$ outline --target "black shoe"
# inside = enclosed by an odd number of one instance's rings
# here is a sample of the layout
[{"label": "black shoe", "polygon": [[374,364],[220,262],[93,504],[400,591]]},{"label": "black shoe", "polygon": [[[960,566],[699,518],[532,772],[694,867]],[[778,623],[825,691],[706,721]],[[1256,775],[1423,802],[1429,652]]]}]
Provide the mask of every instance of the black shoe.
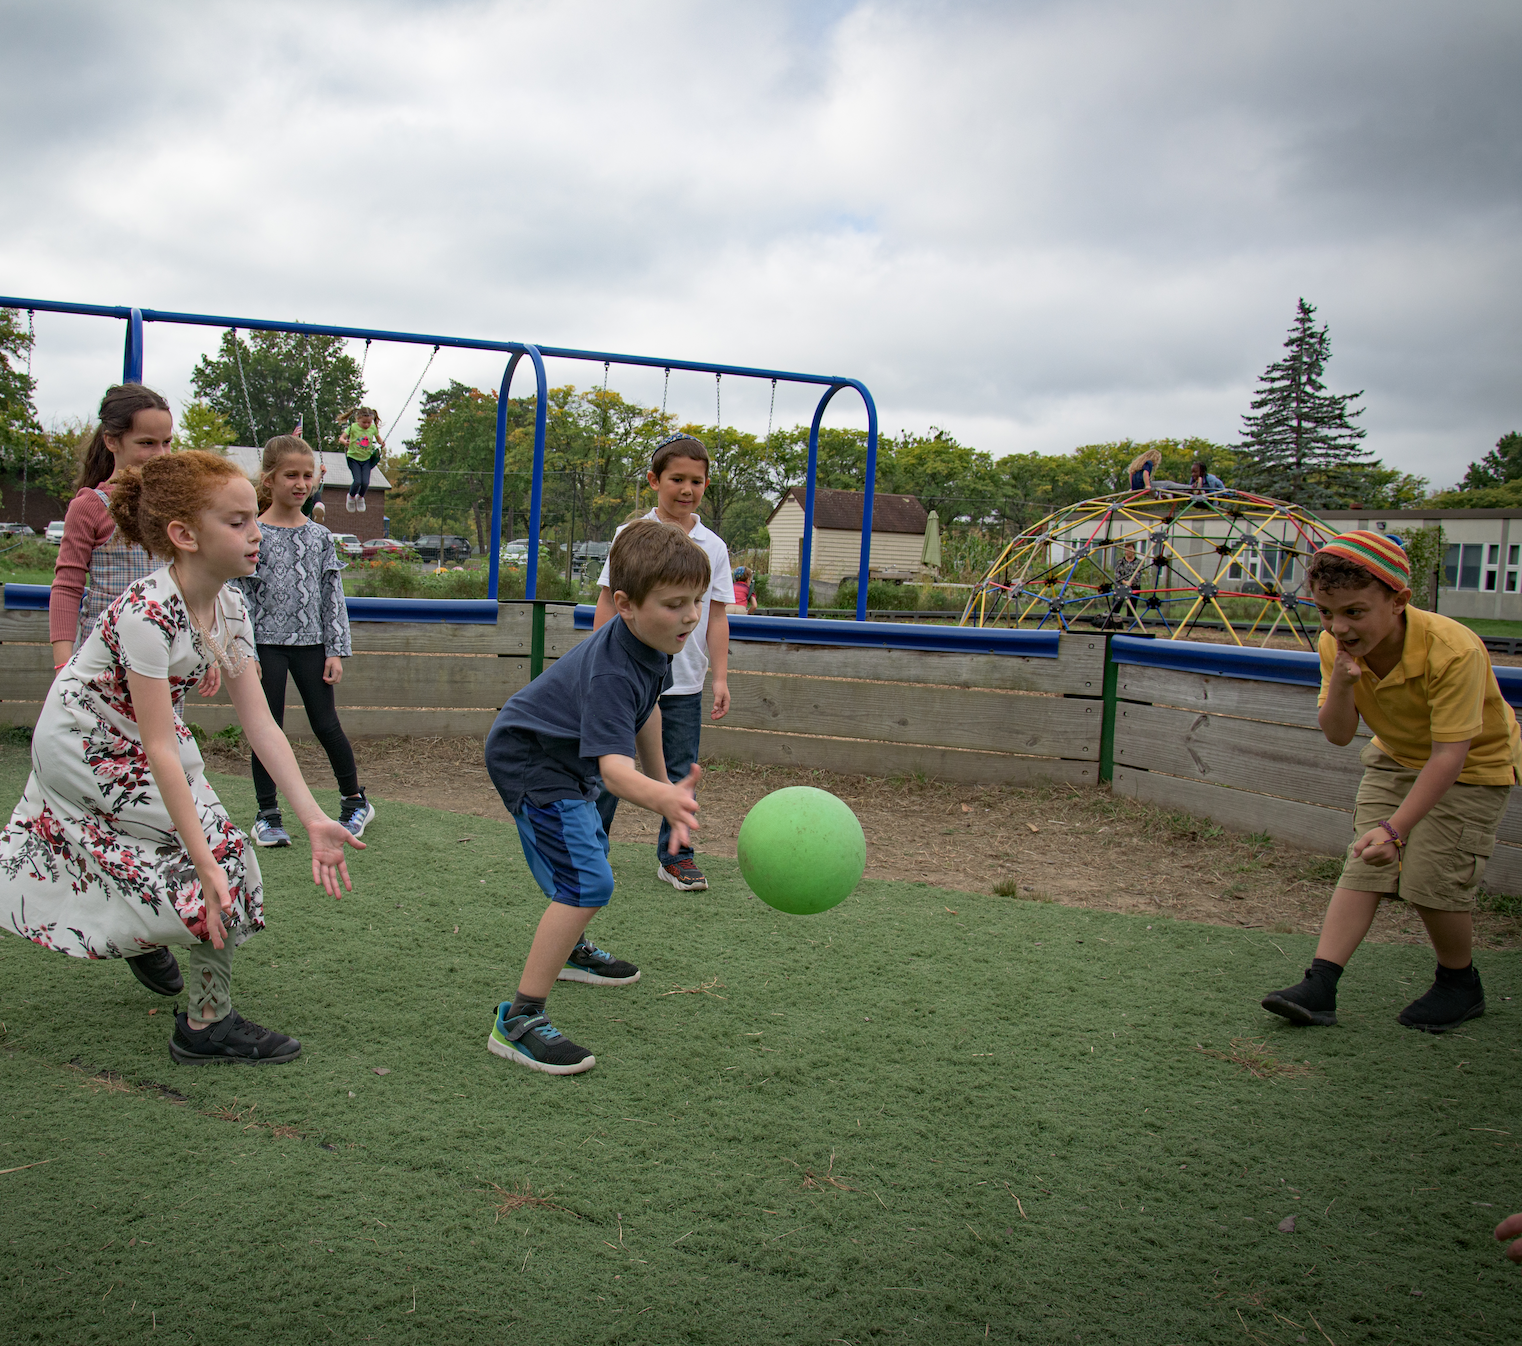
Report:
[{"label": "black shoe", "polygon": [[176,1013],[175,1029],[170,1042],[170,1054],[180,1064],[202,1064],[214,1061],[232,1061],[249,1064],[263,1063],[280,1064],[293,1060],[300,1054],[301,1046],[298,1040],[262,1027],[233,1012],[202,1030],[190,1029],[186,1012]]},{"label": "black shoe", "polygon": [[162,996],[175,996],[183,990],[184,982],[176,960],[168,948],[160,946],[143,954],[131,957],[126,960],[133,975],[147,989]]},{"label": "black shoe", "polygon": [[543,1013],[511,1015],[512,1001],[499,1003],[497,1016],[488,1040],[489,1051],[505,1059],[513,1060],[531,1069],[555,1075],[582,1073],[595,1065],[595,1056],[559,1033]]},{"label": "black shoe", "polygon": [[557,974],[557,980],[575,981],[598,985],[627,985],[639,980],[641,972],[634,964],[615,958],[583,938],[573,949],[565,965]]},{"label": "black shoe", "polygon": [[1404,1026],[1433,1034],[1440,1034],[1457,1027],[1468,1020],[1483,1015],[1485,1008],[1484,992],[1479,976],[1472,966],[1457,974],[1440,966],[1432,987],[1423,995],[1400,1012],[1398,1022]]},{"label": "black shoe", "polygon": [[1335,989],[1328,989],[1326,982],[1314,974],[1314,970],[1308,970],[1306,977],[1298,985],[1269,994],[1261,1002],[1263,1008],[1299,1026],[1334,1026],[1337,1022],[1335,1007]]}]

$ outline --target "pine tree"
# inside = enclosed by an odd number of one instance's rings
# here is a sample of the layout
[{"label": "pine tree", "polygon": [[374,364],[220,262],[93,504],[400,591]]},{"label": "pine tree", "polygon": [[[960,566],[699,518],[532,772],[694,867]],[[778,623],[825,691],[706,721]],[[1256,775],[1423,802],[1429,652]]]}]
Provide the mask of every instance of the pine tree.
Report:
[{"label": "pine tree", "polygon": [[1261,377],[1249,414],[1243,416],[1244,441],[1235,447],[1246,456],[1245,470],[1233,485],[1312,508],[1337,507],[1359,502],[1366,472],[1376,464],[1360,444],[1367,431],[1352,424],[1364,409],[1348,410],[1363,392],[1343,395],[1328,393],[1321,377],[1331,356],[1328,327],[1314,325],[1315,306],[1300,298],[1296,316],[1284,345],[1288,355],[1268,366]]},{"label": "pine tree", "polygon": [[1478,462],[1471,462],[1459,489],[1477,489],[1504,485],[1508,482],[1522,478],[1522,434],[1512,431],[1500,437],[1494,448]]}]

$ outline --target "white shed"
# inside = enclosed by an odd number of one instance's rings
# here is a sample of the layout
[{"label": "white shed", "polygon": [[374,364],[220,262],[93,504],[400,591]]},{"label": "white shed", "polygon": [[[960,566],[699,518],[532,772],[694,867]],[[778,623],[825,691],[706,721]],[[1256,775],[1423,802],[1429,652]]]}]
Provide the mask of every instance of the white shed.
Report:
[{"label": "white shed", "polygon": [[[858,574],[865,493],[816,487],[811,566],[811,581],[833,583]],[[870,571],[901,576],[918,575],[923,569],[921,560],[928,515],[915,496],[877,493],[874,498]],[[803,532],[805,490],[796,486],[786,494],[767,520],[770,543],[770,569],[775,574],[798,574]]]}]

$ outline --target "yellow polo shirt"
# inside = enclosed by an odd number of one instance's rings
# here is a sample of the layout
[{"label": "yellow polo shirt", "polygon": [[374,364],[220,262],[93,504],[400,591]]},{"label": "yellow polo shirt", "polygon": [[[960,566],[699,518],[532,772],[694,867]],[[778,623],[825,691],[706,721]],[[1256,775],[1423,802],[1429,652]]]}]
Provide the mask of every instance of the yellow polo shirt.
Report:
[{"label": "yellow polo shirt", "polygon": [[[1472,741],[1458,782],[1479,785],[1512,785],[1522,771],[1522,735],[1511,707],[1503,698],[1482,640],[1465,626],[1439,614],[1407,606],[1405,642],[1401,662],[1382,680],[1366,668],[1353,691],[1358,712],[1375,736],[1377,746],[1408,769],[1419,770],[1429,761],[1432,743]],[[1337,646],[1331,633],[1322,632],[1319,645],[1322,677],[1318,706],[1326,702]]]}]

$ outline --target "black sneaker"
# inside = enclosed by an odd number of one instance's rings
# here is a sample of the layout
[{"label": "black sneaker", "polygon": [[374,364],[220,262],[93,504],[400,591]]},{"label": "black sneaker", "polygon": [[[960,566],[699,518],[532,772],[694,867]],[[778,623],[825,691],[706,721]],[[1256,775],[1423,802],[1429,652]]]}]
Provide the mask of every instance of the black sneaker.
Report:
[{"label": "black sneaker", "polygon": [[187,1013],[180,1012],[175,1015],[175,1029],[170,1040],[170,1054],[180,1064],[202,1064],[214,1061],[231,1061],[249,1064],[265,1063],[280,1064],[293,1060],[300,1054],[301,1045],[298,1040],[263,1027],[243,1018],[235,1011],[200,1031],[189,1028]]},{"label": "black sneaker", "polygon": [[176,959],[167,947],[160,946],[143,954],[131,957],[126,960],[134,976],[144,987],[162,996],[175,996],[183,990],[184,984]]},{"label": "black sneaker", "polygon": [[600,985],[625,985],[638,981],[641,975],[639,969],[631,963],[617,959],[583,938],[573,949],[565,965],[557,975],[557,979]]},{"label": "black sneaker", "polygon": [[1401,1011],[1397,1017],[1403,1026],[1434,1034],[1444,1033],[1485,1012],[1484,992],[1478,973],[1471,967],[1457,977],[1442,967],[1429,991]]},{"label": "black sneaker", "polygon": [[595,1066],[595,1057],[585,1049],[572,1042],[552,1026],[544,1013],[511,1015],[512,1001],[499,1003],[496,1019],[488,1040],[488,1048],[495,1055],[516,1061],[531,1069],[556,1075],[565,1075],[584,1072]]},{"label": "black sneaker", "polygon": [[690,857],[678,857],[666,864],[658,866],[657,877],[681,891],[706,891],[709,883]]},{"label": "black sneaker", "polygon": [[1335,990],[1329,990],[1323,980],[1313,976],[1309,972],[1299,985],[1269,994],[1260,1002],[1263,1008],[1299,1026],[1334,1026],[1337,1022],[1335,1007]]}]

